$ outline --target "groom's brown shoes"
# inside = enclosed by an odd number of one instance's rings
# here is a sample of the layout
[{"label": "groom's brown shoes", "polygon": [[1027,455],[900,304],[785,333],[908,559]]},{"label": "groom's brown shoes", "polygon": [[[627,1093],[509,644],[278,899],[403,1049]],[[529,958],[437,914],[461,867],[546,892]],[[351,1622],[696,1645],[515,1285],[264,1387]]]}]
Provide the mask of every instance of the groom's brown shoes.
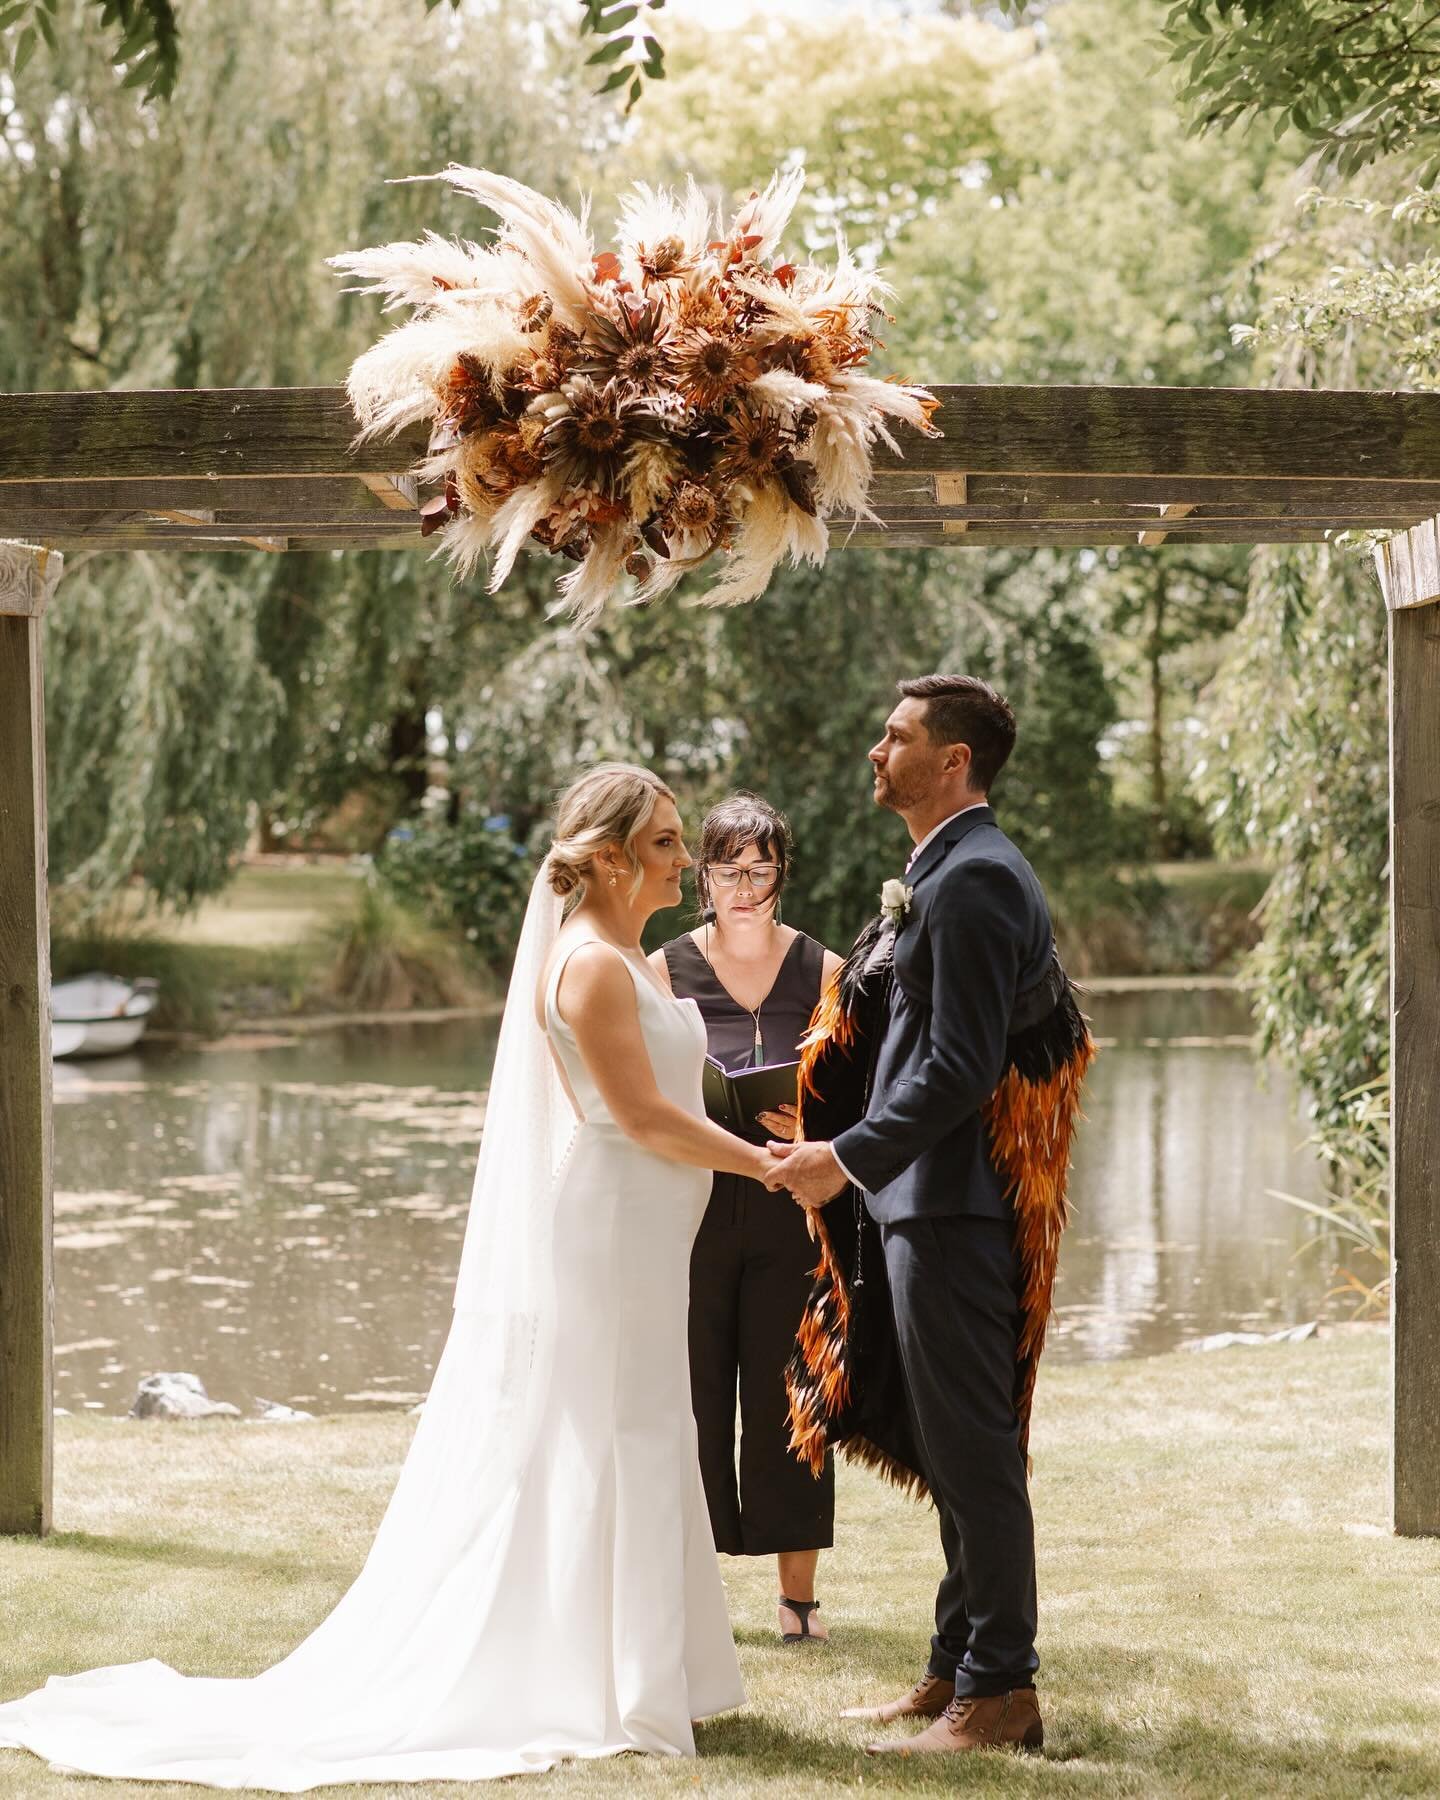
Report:
[{"label": "groom's brown shoes", "polygon": [[876,1742],[866,1746],[867,1753],[903,1755],[958,1752],[992,1749],[1037,1752],[1043,1747],[1043,1724],[1034,1687],[1014,1689],[996,1696],[964,1696],[953,1698],[938,1718],[914,1738]]},{"label": "groom's brown shoes", "polygon": [[936,1719],[941,1715],[954,1697],[954,1683],[927,1671],[913,1689],[903,1697],[874,1707],[847,1708],[841,1712],[840,1717],[887,1723],[906,1718]]}]

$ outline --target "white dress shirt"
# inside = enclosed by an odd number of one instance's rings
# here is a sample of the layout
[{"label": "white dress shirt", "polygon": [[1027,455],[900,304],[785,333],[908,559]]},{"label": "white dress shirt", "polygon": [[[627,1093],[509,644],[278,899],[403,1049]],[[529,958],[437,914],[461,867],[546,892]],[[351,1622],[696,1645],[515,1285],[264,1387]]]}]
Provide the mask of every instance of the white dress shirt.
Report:
[{"label": "white dress shirt", "polygon": [[[930,842],[956,819],[973,810],[988,805],[988,799],[966,805],[937,823],[915,846],[907,860],[905,872],[909,873],[910,869]],[[841,1172],[852,1186],[863,1187],[846,1167],[835,1152],[832,1144],[832,1155]]]}]

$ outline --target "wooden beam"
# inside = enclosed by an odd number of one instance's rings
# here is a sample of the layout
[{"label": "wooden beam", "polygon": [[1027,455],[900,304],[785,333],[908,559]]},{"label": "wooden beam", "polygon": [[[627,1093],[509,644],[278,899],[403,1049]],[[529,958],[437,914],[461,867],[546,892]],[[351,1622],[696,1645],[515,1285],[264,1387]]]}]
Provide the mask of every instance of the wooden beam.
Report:
[{"label": "wooden beam", "polygon": [[1378,547],[1375,554],[1376,567],[1387,608],[1391,611],[1430,604],[1440,597],[1440,521],[1432,517]]},{"label": "wooden beam", "polygon": [[[1195,511],[1194,503],[1168,503],[1161,506],[1159,515],[1164,519],[1185,517]],[[1138,544],[1145,547],[1155,547],[1164,543],[1168,533],[1163,528],[1154,530],[1142,530],[1138,535]]]},{"label": "wooden beam", "polygon": [[[1440,483],[1414,480],[1371,480],[1348,478],[1342,471],[1328,478],[1298,478],[1251,476],[1187,476],[1181,484],[1171,477],[1136,474],[970,474],[966,476],[967,505],[998,506],[1010,510],[1055,504],[1082,506],[1098,512],[1114,505],[1153,507],[1188,500],[1207,510],[1230,505],[1256,505],[1259,511],[1354,509],[1409,513],[1418,519],[1440,513]],[[898,466],[876,469],[869,498],[882,510],[908,501],[934,507],[936,475]]]},{"label": "wooden beam", "polygon": [[1440,860],[1440,608],[1408,600],[1390,610],[1391,968],[1392,1196],[1393,1521],[1396,1532],[1407,1536],[1440,1534],[1440,1220]]},{"label": "wooden beam", "polygon": [[[1072,524],[1109,523],[1140,529],[1152,528],[1161,511],[1155,503],[1110,501],[1104,505],[1049,501],[1030,504],[971,504],[953,509],[918,500],[888,500],[881,490],[871,489],[870,510],[883,521],[939,524],[949,522],[1023,524],[1049,521]],[[1189,516],[1194,522],[1265,520],[1326,525],[1341,529],[1407,530],[1427,515],[1398,506],[1342,504],[1308,505],[1282,499],[1270,502],[1205,504],[1191,503],[1188,513],[1174,512],[1173,517]]]},{"label": "wooden beam", "polygon": [[[982,473],[1175,477],[1225,475],[1289,479],[1440,480],[1440,393],[1258,389],[1010,385],[934,386],[940,405],[935,421],[946,436],[933,439],[902,432],[902,454],[877,447],[877,469],[965,470],[972,478]],[[1189,499],[1173,482],[1165,500]]]},{"label": "wooden beam", "polygon": [[[187,477],[146,480],[75,480],[7,483],[0,487],[0,513],[25,515],[79,512],[115,512],[212,511],[261,518],[283,517],[298,524],[313,519],[370,519],[389,510],[361,480],[348,476],[256,477]],[[1440,510],[1439,492],[1434,502],[1416,508],[1418,515]]]},{"label": "wooden beam", "polygon": [[53,1410],[52,1158],[49,947],[46,877],[46,828],[41,615],[62,571],[60,556],[6,541],[0,544],[0,885],[0,1534],[45,1535],[51,1526]]},{"label": "wooden beam", "polygon": [[357,423],[342,388],[95,391],[0,396],[0,482],[73,479],[152,480],[156,478],[386,475],[424,453],[426,431],[413,431],[396,440],[355,445]]},{"label": "wooden beam", "polygon": [[419,501],[418,497],[419,487],[417,477],[407,474],[360,475],[361,484],[377,497],[383,506],[395,510],[418,510]]},{"label": "wooden beam", "polygon": [[[1040,525],[990,524],[972,525],[962,534],[948,532],[943,524],[927,525],[898,524],[888,527],[839,528],[832,532],[831,541],[834,548],[948,548],[956,550],[1002,544],[1020,547],[1074,547],[1135,546],[1137,535],[1133,523],[1087,524],[1065,522]],[[1167,533],[1167,542],[1187,544],[1244,544],[1302,542],[1324,542],[1335,535],[1336,527],[1287,521],[1217,521],[1204,525],[1184,521],[1188,529]]]},{"label": "wooden beam", "polygon": [[[974,385],[936,387],[942,439],[903,432],[903,456],[881,446],[876,468],[922,474],[1143,476],[1167,482],[1161,501],[1190,500],[1185,481],[1220,474],[1260,479],[1440,482],[1440,393],[1204,388]],[[390,474],[423,454],[427,433],[416,427],[394,441],[354,444],[355,421],[341,388],[297,388],[45,393],[0,397],[0,482]]]},{"label": "wooden beam", "polygon": [[[933,477],[933,493],[936,509],[967,509],[968,495],[968,478],[966,473],[954,473],[938,472]],[[968,527],[968,516],[956,515],[947,519],[946,529],[954,533],[963,533]]]}]

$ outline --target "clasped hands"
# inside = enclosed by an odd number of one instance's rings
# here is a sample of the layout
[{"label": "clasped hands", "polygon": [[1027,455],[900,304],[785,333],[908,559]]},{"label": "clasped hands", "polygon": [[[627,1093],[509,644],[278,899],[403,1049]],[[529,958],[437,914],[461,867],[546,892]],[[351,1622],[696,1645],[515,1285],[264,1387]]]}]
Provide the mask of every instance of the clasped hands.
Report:
[{"label": "clasped hands", "polygon": [[[764,1185],[773,1192],[786,1188],[799,1205],[808,1209],[823,1207],[843,1190],[847,1179],[840,1167],[828,1142],[772,1141],[766,1145],[771,1167],[763,1177]],[[777,1114],[761,1114],[761,1119],[768,1129],[793,1129],[793,1109],[787,1106]]]}]

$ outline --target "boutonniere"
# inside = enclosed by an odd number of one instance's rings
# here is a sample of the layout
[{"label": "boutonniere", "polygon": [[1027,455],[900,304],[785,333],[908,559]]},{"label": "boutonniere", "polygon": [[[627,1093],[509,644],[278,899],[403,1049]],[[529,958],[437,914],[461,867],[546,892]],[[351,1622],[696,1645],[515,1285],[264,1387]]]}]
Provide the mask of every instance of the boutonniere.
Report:
[{"label": "boutonniere", "polygon": [[914,890],[901,879],[893,878],[884,881],[880,894],[881,915],[894,928],[898,929],[909,910]]}]

